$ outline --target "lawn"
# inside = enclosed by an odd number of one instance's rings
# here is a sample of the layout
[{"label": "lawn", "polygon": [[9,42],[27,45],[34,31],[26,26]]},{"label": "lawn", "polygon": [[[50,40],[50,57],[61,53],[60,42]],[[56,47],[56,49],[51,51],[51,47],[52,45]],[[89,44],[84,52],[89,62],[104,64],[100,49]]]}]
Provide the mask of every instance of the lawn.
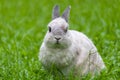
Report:
[{"label": "lawn", "polygon": [[[4,0],[0,0],[0,80],[60,80],[60,76],[53,77],[50,73],[45,71],[42,67],[39,60],[38,59],[39,48],[43,40],[45,34],[47,30],[47,24],[51,21],[51,17],[52,9],[55,4],[59,5],[61,9],[60,13],[69,5],[71,5],[70,19],[69,20],[70,29],[78,30],[78,31],[82,32],[88,36],[94,43],[98,49],[98,50],[104,61],[107,68],[107,70],[106,71],[102,71],[100,75],[95,77],[96,78],[90,78],[90,76],[85,76],[80,79],[83,80],[119,80],[120,78],[120,0],[55,0]],[[69,80],[75,80],[72,76]]]}]

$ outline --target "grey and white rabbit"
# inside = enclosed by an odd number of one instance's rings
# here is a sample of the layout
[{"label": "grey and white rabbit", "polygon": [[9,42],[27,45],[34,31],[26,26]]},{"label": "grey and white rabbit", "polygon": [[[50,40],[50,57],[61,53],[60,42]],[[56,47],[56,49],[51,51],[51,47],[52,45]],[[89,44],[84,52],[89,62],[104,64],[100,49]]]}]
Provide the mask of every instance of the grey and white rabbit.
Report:
[{"label": "grey and white rabbit", "polygon": [[70,9],[70,6],[67,7],[63,13],[61,17],[59,14],[59,7],[57,4],[53,9],[52,20],[48,25],[48,30],[45,37],[44,36],[44,40],[40,48],[39,58],[43,66],[47,69],[51,68],[53,64],[57,69],[59,69],[64,75],[68,76],[70,72],[72,69],[74,74],[83,75],[88,73],[95,74],[97,72],[99,73],[101,70],[105,68],[104,62],[103,61],[96,48],[93,43],[87,36],[80,32],[73,30],[69,30],[68,28],[69,26],[68,21]]}]

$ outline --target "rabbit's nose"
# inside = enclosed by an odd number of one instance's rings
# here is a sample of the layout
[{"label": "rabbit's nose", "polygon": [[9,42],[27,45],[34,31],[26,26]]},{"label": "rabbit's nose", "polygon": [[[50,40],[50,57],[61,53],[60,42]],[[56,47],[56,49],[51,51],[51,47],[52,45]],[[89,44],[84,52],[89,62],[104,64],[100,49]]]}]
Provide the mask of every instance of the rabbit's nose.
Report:
[{"label": "rabbit's nose", "polygon": [[57,41],[61,39],[60,37],[55,37],[55,38]]}]

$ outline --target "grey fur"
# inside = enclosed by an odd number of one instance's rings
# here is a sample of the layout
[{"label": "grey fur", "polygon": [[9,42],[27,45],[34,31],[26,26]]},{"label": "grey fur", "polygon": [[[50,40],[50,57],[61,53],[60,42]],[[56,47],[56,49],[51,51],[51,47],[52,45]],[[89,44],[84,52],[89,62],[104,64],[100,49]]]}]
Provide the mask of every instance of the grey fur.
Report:
[{"label": "grey fur", "polygon": [[57,5],[55,5],[53,9],[52,19],[58,18],[60,16],[59,13],[59,6]]},{"label": "grey fur", "polygon": [[62,15],[62,19],[63,17],[66,21],[67,23],[68,21],[68,20],[70,12],[71,6],[68,6],[65,10]]}]

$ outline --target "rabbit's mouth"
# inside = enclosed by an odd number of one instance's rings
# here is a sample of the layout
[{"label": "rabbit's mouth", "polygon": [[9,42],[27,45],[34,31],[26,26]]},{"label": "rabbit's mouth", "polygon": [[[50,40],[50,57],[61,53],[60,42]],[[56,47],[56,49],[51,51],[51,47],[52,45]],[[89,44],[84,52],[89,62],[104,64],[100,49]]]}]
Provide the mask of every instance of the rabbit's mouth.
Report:
[{"label": "rabbit's mouth", "polygon": [[56,42],[49,43],[48,42],[47,47],[57,49],[63,49],[68,48],[68,44],[66,44],[60,41],[54,41]]},{"label": "rabbit's mouth", "polygon": [[58,41],[57,39],[56,44],[60,44],[59,39]]}]

